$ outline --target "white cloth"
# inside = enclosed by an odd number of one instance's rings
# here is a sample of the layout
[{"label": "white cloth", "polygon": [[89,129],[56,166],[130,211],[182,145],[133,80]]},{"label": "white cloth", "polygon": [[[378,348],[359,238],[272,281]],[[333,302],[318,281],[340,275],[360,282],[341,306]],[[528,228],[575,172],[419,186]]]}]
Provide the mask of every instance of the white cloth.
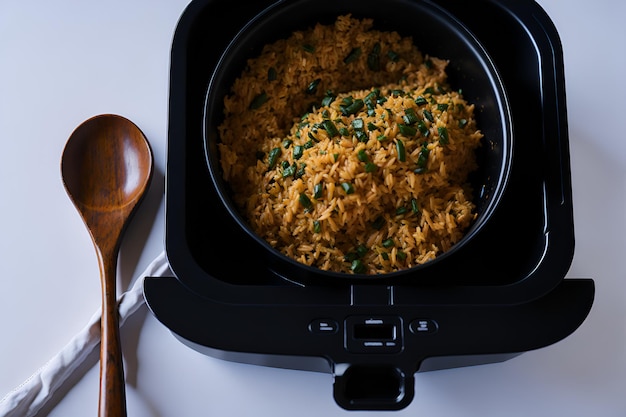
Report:
[{"label": "white cloth", "polygon": [[[33,417],[50,400],[61,385],[80,365],[100,342],[100,328],[101,308],[92,317],[86,326],[58,353],[25,381],[10,392],[0,401],[0,417]],[[137,311],[144,301],[143,292],[143,281],[146,276],[163,276],[170,270],[164,251],[157,256],[137,279],[131,288],[119,297],[118,306],[121,326],[127,318]]]}]

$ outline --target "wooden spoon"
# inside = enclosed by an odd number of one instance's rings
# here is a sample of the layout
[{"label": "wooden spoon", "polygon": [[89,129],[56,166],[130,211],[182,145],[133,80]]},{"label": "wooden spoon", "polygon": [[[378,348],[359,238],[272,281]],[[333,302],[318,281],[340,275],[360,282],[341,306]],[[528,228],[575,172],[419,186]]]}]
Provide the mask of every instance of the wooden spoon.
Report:
[{"label": "wooden spoon", "polygon": [[119,329],[116,288],[117,259],[122,236],[130,219],[149,185],[152,175],[153,157],[149,143],[139,128],[129,120],[117,115],[107,114],[90,118],[76,128],[67,141],[61,160],[61,172],[65,189],[82,218],[90,234],[97,253],[101,279],[102,301],[100,369],[99,416],[126,416],[126,402],[124,374]]}]

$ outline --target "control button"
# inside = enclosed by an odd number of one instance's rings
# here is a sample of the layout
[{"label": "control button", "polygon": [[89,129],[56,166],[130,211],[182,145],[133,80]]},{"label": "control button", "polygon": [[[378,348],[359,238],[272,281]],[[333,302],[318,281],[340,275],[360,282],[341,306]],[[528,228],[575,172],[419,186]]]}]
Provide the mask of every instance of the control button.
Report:
[{"label": "control button", "polygon": [[412,333],[417,334],[432,334],[438,331],[438,324],[434,320],[430,319],[415,319],[409,324],[409,328]]},{"label": "control button", "polygon": [[311,333],[316,334],[333,334],[338,332],[339,326],[337,322],[331,319],[316,319],[309,324],[308,328]]}]

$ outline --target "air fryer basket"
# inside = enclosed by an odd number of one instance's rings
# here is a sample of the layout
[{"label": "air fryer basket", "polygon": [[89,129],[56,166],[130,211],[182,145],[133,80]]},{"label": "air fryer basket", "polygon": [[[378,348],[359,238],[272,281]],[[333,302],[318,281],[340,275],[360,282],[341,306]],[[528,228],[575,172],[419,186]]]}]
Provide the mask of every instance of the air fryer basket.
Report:
[{"label": "air fryer basket", "polygon": [[[554,288],[564,278],[573,257],[574,239],[562,57],[557,35],[549,20],[532,0],[517,4],[511,0],[480,0],[482,13],[475,14],[476,8],[460,0],[432,1],[406,1],[405,5],[428,3],[441,8],[468,28],[486,49],[505,87],[512,119],[510,126],[516,139],[513,150],[502,150],[502,159],[494,158],[501,169],[497,178],[507,178],[506,184],[482,228],[446,261],[429,263],[417,273],[374,281],[380,285],[401,284],[414,302],[436,302],[453,297],[460,303],[492,302],[507,303],[537,298]],[[282,277],[290,278],[293,264],[260,249],[260,243],[241,227],[241,219],[223,204],[228,193],[223,183],[217,188],[207,168],[206,137],[213,133],[206,127],[207,90],[218,63],[237,34],[274,1],[268,0],[243,9],[224,0],[197,0],[192,2],[181,19],[173,42],[166,200],[166,247],[172,267],[183,268],[178,277],[190,290],[213,293],[215,284],[238,287],[227,293],[235,299],[245,299],[249,287],[286,285]],[[307,277],[310,270],[297,264],[294,279],[315,286],[335,281],[323,280],[317,272]],[[217,29],[215,22],[228,16],[233,26]],[[217,224],[229,231],[216,238]],[[226,79],[220,96],[229,88],[231,79]],[[483,164],[487,172],[496,173],[496,169]],[[336,280],[343,286],[351,284],[348,280]],[[496,133],[485,132],[487,137],[497,137]],[[503,123],[502,115],[496,111],[499,123]],[[490,182],[502,188],[504,182]],[[213,106],[219,102],[217,93]]]},{"label": "air fryer basket", "polygon": [[[204,111],[205,126],[204,137],[207,163],[213,183],[222,202],[236,223],[267,253],[268,259],[278,274],[290,280],[308,283],[336,284],[364,280],[389,281],[403,277],[413,279],[419,270],[450,258],[477,234],[489,221],[505,190],[512,161],[513,135],[508,100],[498,72],[486,51],[470,31],[451,15],[433,3],[404,0],[387,0],[383,9],[378,2],[365,2],[361,0],[346,0],[339,2],[332,0],[297,0],[278,2],[266,9],[249,22],[234,38],[221,56],[209,83]],[[355,17],[373,18],[375,29],[398,32],[404,36],[411,36],[420,50],[427,54],[449,60],[448,74],[452,89],[461,89],[466,97],[477,106],[476,120],[485,137],[478,153],[479,169],[473,173],[471,182],[475,193],[478,217],[461,241],[433,261],[402,271],[370,277],[323,271],[299,263],[286,257],[253,232],[237,209],[230,196],[232,191],[223,180],[217,145],[219,138],[217,127],[223,119],[223,101],[235,79],[247,65],[247,60],[258,55],[264,45],[289,36],[293,31],[306,29],[318,23],[332,24],[337,16],[348,13]]]}]

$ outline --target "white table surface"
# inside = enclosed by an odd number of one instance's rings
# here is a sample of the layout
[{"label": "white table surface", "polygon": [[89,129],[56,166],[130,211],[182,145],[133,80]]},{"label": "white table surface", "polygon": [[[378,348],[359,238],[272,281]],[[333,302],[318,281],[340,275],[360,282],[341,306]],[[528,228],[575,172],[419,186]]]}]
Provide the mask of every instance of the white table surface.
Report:
[{"label": "white table surface", "polygon": [[[63,347],[87,322],[100,305],[99,275],[94,250],[82,222],[63,189],[58,163],[66,140],[75,127],[90,116],[113,112],[131,119],[146,133],[153,147],[157,171],[148,196],[127,233],[120,255],[120,289],[125,289],[164,247],[164,208],[163,193],[166,150],[169,56],[173,32],[188,0],[110,0],[105,2],[70,0],[0,0],[0,397],[18,385]],[[594,278],[597,288],[594,306],[586,321],[573,335],[553,345],[503,363],[417,374],[415,400],[397,416],[465,417],[540,416],[621,417],[626,416],[626,275],[623,263],[626,256],[626,81],[626,24],[626,2],[619,0],[540,0],[559,31],[563,43],[569,123],[576,239],[576,253],[567,277]],[[333,403],[331,374],[269,368],[227,362],[197,353],[181,343],[143,307],[122,329],[129,416],[329,416],[386,415],[390,413],[347,412]],[[71,417],[96,415],[98,395],[98,359],[96,354],[63,388],[62,395],[40,415]]]}]

